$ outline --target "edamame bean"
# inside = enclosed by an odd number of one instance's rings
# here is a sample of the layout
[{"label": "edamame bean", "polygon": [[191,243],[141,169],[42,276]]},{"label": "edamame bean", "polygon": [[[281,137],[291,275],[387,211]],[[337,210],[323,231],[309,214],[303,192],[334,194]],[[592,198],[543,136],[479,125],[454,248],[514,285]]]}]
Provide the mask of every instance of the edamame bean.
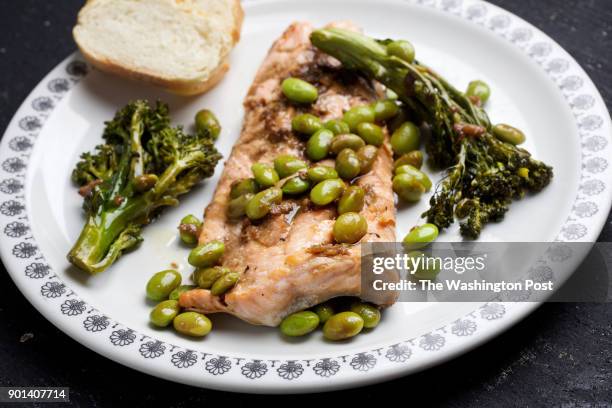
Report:
[{"label": "edamame bean", "polygon": [[235,286],[240,278],[240,274],[236,272],[230,272],[224,274],[215,281],[210,290],[211,294],[214,296],[219,296],[225,293]]},{"label": "edamame bean", "polygon": [[392,186],[394,192],[403,200],[409,202],[414,202],[418,201],[426,189],[414,176],[409,174],[404,173],[396,175],[393,179]]},{"label": "edamame bean", "polygon": [[321,165],[317,165],[308,169],[307,174],[308,178],[314,183],[318,183],[324,180],[330,179],[334,179],[338,178],[337,172],[332,167]]},{"label": "edamame bean", "polygon": [[198,111],[195,117],[196,129],[200,132],[208,132],[212,137],[215,141],[217,139],[221,131],[221,127],[219,122],[217,118],[214,113],[206,109]]},{"label": "edamame bean", "polygon": [[394,170],[396,175],[403,174],[408,174],[412,176],[420,183],[424,186],[426,191],[430,190],[432,186],[432,182],[426,174],[415,167],[410,165],[403,165]]},{"label": "edamame bean", "polygon": [[221,126],[215,114],[207,109],[203,109],[197,113],[195,119],[196,125],[196,129],[200,132],[207,132],[211,135],[214,140],[218,139],[221,132]]},{"label": "edamame bean", "polygon": [[364,122],[375,122],[375,114],[374,110],[371,106],[367,105],[360,105],[352,108],[345,112],[343,116],[343,121],[348,124],[351,131],[356,131],[357,125]]},{"label": "edamame bean", "polygon": [[423,252],[419,251],[412,251],[407,254],[408,257],[413,258],[421,257],[420,261],[419,259],[410,262],[416,266],[415,270],[410,272],[414,277],[420,280],[431,280],[435,279],[440,272],[442,267],[440,258],[428,257]]},{"label": "edamame bean", "polygon": [[484,81],[476,80],[469,83],[466,92],[466,96],[473,98],[475,97],[480,102],[479,105],[484,105],[488,100],[490,96],[491,92],[490,87]]},{"label": "edamame bean", "polygon": [[206,268],[214,266],[222,256],[224,252],[224,243],[218,240],[214,240],[198,246],[191,251],[188,257],[188,261],[190,265],[200,268]]},{"label": "edamame bean", "polygon": [[338,204],[337,210],[340,215],[345,213],[352,212],[358,213],[362,210],[364,205],[365,199],[365,192],[361,187],[357,186],[349,186],[344,192]]},{"label": "edamame bean", "polygon": [[314,102],[318,97],[318,92],[316,87],[309,83],[298,78],[290,77],[283,81],[281,86],[283,94],[290,100],[297,103],[301,103],[305,104]]},{"label": "edamame bean", "polygon": [[520,130],[509,125],[505,124],[496,124],[492,129],[493,134],[500,140],[514,145],[518,145],[523,143],[526,139],[524,133]]},{"label": "edamame bean", "polygon": [[348,124],[345,122],[341,120],[331,119],[333,120],[329,120],[322,126],[325,128],[333,132],[334,135],[344,134],[350,132],[350,128]]},{"label": "edamame bean", "polygon": [[358,150],[357,153],[360,163],[360,174],[365,174],[371,171],[372,167],[377,156],[378,149],[374,146],[370,145],[366,145]]},{"label": "edamame bean", "polygon": [[202,222],[198,218],[193,215],[187,215],[181,219],[179,227],[179,236],[182,242],[188,245],[194,245],[197,243]]},{"label": "edamame bean", "polygon": [[342,194],[345,188],[345,183],[341,179],[335,178],[337,179],[328,179],[324,180],[319,183],[311,190],[310,194],[310,198],[313,203],[317,205],[325,205],[329,204],[339,198]]},{"label": "edamame bean", "polygon": [[323,330],[324,337],[332,341],[343,340],[355,336],[360,333],[364,325],[364,319],[358,314],[353,312],[347,311],[336,314],[330,317],[324,325]]},{"label": "edamame bean", "polygon": [[214,267],[199,269],[196,270],[193,275],[193,279],[197,286],[203,289],[209,289],[213,286],[214,282],[220,278],[224,275],[231,272],[229,269],[221,266],[214,266]]},{"label": "edamame bean", "polygon": [[259,190],[259,186],[254,178],[249,178],[238,180],[232,183],[230,193],[230,198],[233,199],[237,198],[245,194],[256,194]]},{"label": "edamame bean", "polygon": [[423,153],[419,150],[415,150],[402,155],[394,162],[394,170],[403,165],[411,165],[419,170],[422,166],[423,162]]},{"label": "edamame bean", "polygon": [[228,204],[227,213],[230,218],[235,219],[242,217],[246,214],[246,207],[248,203],[254,196],[254,194],[248,193],[230,200]]},{"label": "edamame bean", "polygon": [[423,248],[433,241],[435,241],[439,233],[438,228],[435,224],[427,223],[422,225],[413,227],[405,237],[404,236],[403,242],[404,246],[408,249],[418,249]]},{"label": "edamame bean", "polygon": [[381,146],[384,140],[384,133],[381,127],[375,124],[371,123],[360,123],[357,127],[357,133],[368,145]]},{"label": "edamame bean", "polygon": [[176,288],[170,293],[169,298],[171,300],[179,300],[181,294],[190,290],[197,288],[197,286],[193,285],[180,285],[180,286]]},{"label": "edamame bean", "polygon": [[380,310],[372,305],[367,303],[360,302],[356,302],[351,305],[351,311],[358,314],[363,319],[364,323],[363,327],[368,328],[373,328],[377,326],[380,320],[381,316]]},{"label": "edamame bean", "polygon": [[386,99],[388,100],[380,100],[373,103],[373,107],[375,115],[375,121],[380,123],[388,120],[396,116],[399,111],[399,107],[394,101]]},{"label": "edamame bean", "polygon": [[278,188],[272,187],[256,194],[248,203],[246,207],[246,214],[249,219],[256,220],[263,218],[269,213],[273,204],[279,204],[282,200],[282,190]]},{"label": "edamame bean", "polygon": [[274,160],[274,167],[280,178],[285,178],[307,167],[305,162],[292,155],[286,154],[277,156]]},{"label": "edamame bean", "polygon": [[311,114],[301,114],[296,116],[292,120],[292,130],[298,133],[310,136],[323,127],[321,120],[317,117]]},{"label": "edamame bean", "polygon": [[310,188],[310,182],[306,179],[300,176],[296,176],[287,180],[282,186],[282,190],[283,194],[292,195],[298,195],[307,192]]},{"label": "edamame bean", "polygon": [[320,320],[318,315],[311,311],[303,311],[294,313],[284,318],[280,325],[280,332],[286,336],[295,337],[303,336],[313,331],[318,327]]},{"label": "edamame bean", "polygon": [[323,303],[314,307],[314,312],[318,315],[320,323],[325,324],[334,313],[333,307],[328,303]]},{"label": "edamame bean", "polygon": [[397,40],[399,41],[394,41],[387,45],[387,53],[392,56],[394,56],[407,62],[412,63],[415,57],[415,50],[413,45],[409,41],[401,40]]},{"label": "edamame bean", "polygon": [[306,148],[306,153],[309,159],[313,161],[318,161],[323,159],[327,157],[332,141],[334,137],[334,133],[328,129],[320,129],[314,134],[310,137],[307,143]]},{"label": "edamame bean", "polygon": [[169,325],[178,314],[180,311],[179,301],[175,300],[166,300],[161,302],[155,306],[150,313],[150,322],[154,325],[160,327],[165,327]]},{"label": "edamame bean", "polygon": [[164,270],[156,273],[150,278],[146,286],[146,294],[149,299],[157,301],[165,300],[174,289],[181,284],[182,277],[176,270]]},{"label": "edamame bean", "polygon": [[251,168],[255,179],[258,185],[263,188],[271,187],[275,185],[279,180],[279,175],[275,169],[268,165],[263,163],[254,163]]},{"label": "edamame bean", "polygon": [[341,243],[353,244],[357,242],[367,233],[368,225],[366,219],[361,214],[354,212],[348,212],[339,216],[334,223],[333,231],[333,235],[336,242]]},{"label": "edamame bean", "polygon": [[354,134],[342,134],[334,137],[330,145],[330,149],[329,149],[332,154],[337,155],[342,149],[348,148],[356,151],[365,145],[364,140],[360,137]]},{"label": "edamame bean", "polygon": [[173,323],[174,329],[178,332],[182,334],[194,337],[202,337],[208,334],[212,329],[212,323],[205,315],[195,312],[185,312],[175,316]]},{"label": "edamame bean", "polygon": [[391,139],[391,146],[396,155],[401,155],[418,149],[420,144],[420,132],[417,126],[411,122],[406,122],[393,132]]},{"label": "edamame bean", "polygon": [[359,175],[360,169],[360,164],[359,159],[355,151],[349,148],[345,148],[337,155],[335,164],[335,168],[340,177],[346,180],[350,180]]}]

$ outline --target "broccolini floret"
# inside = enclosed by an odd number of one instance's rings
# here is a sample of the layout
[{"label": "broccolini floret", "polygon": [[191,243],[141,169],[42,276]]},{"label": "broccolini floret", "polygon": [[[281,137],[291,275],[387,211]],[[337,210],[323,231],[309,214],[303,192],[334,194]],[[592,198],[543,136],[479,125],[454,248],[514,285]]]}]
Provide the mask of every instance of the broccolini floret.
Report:
[{"label": "broccolini floret", "polygon": [[528,151],[497,139],[492,133],[492,127],[484,109],[429,68],[417,61],[407,62],[388,52],[387,47],[391,40],[376,40],[352,31],[335,28],[315,30],[311,36],[311,41],[317,48],[341,61],[345,68],[359,71],[362,75],[380,82],[396,93],[404,105],[423,126],[431,129],[431,134],[426,143],[426,149],[433,164],[440,168],[447,169],[447,175],[438,186],[430,201],[430,208],[422,215],[441,229],[451,226],[456,216],[461,219],[460,228],[462,235],[468,238],[477,238],[486,223],[502,219],[512,200],[522,198],[527,192],[538,192],[550,183],[553,175],[552,168],[544,163],[532,158]]},{"label": "broccolini floret", "polygon": [[177,205],[179,195],[189,192],[194,185],[213,174],[215,166],[221,157],[213,145],[213,135],[201,130],[193,135],[185,133],[181,127],[171,127],[168,106],[160,102],[151,107],[148,102],[139,100],[131,103],[117,112],[113,120],[107,122],[103,135],[104,144],[97,147],[93,153],[84,153],[72,173],[72,180],[80,187],[79,192],[84,198],[84,208],[87,220],[78,239],[68,254],[68,260],[79,268],[93,274],[101,272],[110,266],[124,251],[133,247],[142,241],[141,228],[152,220],[163,207]]}]

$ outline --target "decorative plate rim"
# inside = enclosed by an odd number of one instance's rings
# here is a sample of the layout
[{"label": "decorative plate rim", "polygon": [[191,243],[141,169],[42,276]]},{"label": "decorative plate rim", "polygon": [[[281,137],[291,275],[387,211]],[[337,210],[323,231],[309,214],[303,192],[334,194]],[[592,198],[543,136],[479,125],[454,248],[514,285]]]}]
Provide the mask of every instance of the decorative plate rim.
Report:
[{"label": "decorative plate rim", "polygon": [[[38,248],[30,229],[25,188],[29,159],[40,130],[63,96],[87,74],[89,67],[75,52],[59,64],[39,83],[21,105],[5,131],[0,147],[0,226],[5,234],[0,237],[0,252],[4,265],[19,289],[41,314],[67,334],[89,348],[117,362],[155,376],[201,387],[238,391],[277,393],[317,391],[354,387],[362,384],[383,381],[430,367],[474,348],[507,329],[538,307],[540,303],[512,303],[494,302],[482,304],[469,313],[439,328],[404,341],[345,355],[331,355],[299,360],[264,360],[197,351],[170,344],[133,330],[110,318],[83,300],[55,274]],[[592,81],[575,60],[552,39],[522,19],[496,6],[477,0],[389,0],[399,4],[414,3],[449,13],[487,29],[512,43],[538,64],[559,89],[571,109],[581,141],[581,180],[574,204],[555,241],[596,241],[612,203],[612,172],[607,159],[611,154],[612,124],[604,102]],[[258,2],[274,2],[280,0],[248,0],[246,6]]]}]

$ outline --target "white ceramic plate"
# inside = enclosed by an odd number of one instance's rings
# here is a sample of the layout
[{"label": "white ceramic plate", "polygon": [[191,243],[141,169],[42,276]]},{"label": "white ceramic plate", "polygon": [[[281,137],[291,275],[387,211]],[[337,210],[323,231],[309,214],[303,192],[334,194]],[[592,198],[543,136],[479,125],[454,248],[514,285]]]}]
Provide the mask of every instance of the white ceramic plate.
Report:
[{"label": "white ceramic plate", "polygon": [[[526,131],[531,152],[555,167],[555,181],[542,193],[514,204],[503,223],[487,226],[481,239],[507,241],[595,241],[609,211],[612,191],[612,170],[609,166],[611,132],[609,115],[597,90],[578,64],[550,38],[519,18],[487,3],[463,0],[398,1],[328,0],[293,1],[268,0],[245,2],[246,17],[241,41],[232,54],[232,69],[220,85],[203,97],[187,99],[168,95],[143,86],[89,70],[78,54],[68,57],[40,83],[22,105],[4,135],[0,151],[0,248],[4,264],[21,291],[42,314],[71,337],[106,357],[149,374],[197,386],[247,392],[302,392],[356,386],[396,377],[437,364],[477,346],[515,323],[538,305],[526,303],[397,304],[385,313],[380,327],[347,343],[326,343],[318,333],[297,341],[285,341],[274,329],[249,326],[233,318],[213,316],[215,331],[202,341],[179,337],[171,330],[155,330],[147,324],[151,305],[144,299],[144,284],[152,273],[177,261],[187,279],[186,250],[177,244],[176,225],[183,214],[200,213],[210,199],[220,171],[202,187],[145,229],[142,247],[128,255],[102,275],[90,278],[70,268],[64,257],[82,226],[81,201],[68,177],[79,154],[99,143],[104,121],[112,117],[115,110],[134,98],[162,99],[170,103],[174,120],[189,126],[196,111],[205,106],[217,113],[224,127],[218,146],[226,157],[240,130],[243,98],[259,64],[274,39],[294,20],[308,20],[321,26],[333,19],[350,19],[364,27],[366,33],[380,37],[408,38],[414,42],[419,56],[461,88],[474,78],[486,79],[494,91],[488,109],[493,120],[512,123]],[[422,207],[399,212],[398,236],[418,221]],[[443,239],[458,238],[457,230],[450,230]]]}]

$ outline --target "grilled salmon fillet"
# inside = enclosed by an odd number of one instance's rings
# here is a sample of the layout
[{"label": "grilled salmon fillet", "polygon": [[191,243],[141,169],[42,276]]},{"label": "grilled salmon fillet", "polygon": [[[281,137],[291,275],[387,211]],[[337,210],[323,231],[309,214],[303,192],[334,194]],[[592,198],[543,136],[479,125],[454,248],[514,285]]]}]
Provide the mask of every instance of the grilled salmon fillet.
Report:
[{"label": "grilled salmon fillet", "polygon": [[[343,70],[337,61],[315,50],[308,40],[313,27],[306,23],[293,23],[273,45],[258,72],[244,102],[245,114],[242,132],[227,161],[212,201],[206,209],[199,242],[222,240],[225,244],[225,251],[220,264],[242,274],[236,286],[220,297],[211,295],[210,290],[196,289],[183,293],[180,298],[180,306],[205,313],[226,312],[255,325],[277,326],[285,316],[339,296],[360,296],[361,277],[360,272],[361,245],[336,245],[331,231],[337,215],[335,205],[316,207],[307,199],[284,199],[262,221],[252,222],[247,219],[233,220],[226,216],[232,182],[252,176],[251,167],[255,162],[271,163],[279,154],[292,154],[305,160],[305,144],[291,129],[291,119],[297,114],[309,112],[324,120],[341,117],[343,112],[354,106],[370,103],[376,100],[380,91],[373,83]],[[372,170],[353,182],[366,190],[366,203],[361,213],[367,219],[368,231],[361,241],[395,242],[395,210],[391,183],[392,171],[392,153],[386,142],[378,151]],[[318,100],[312,106],[298,107],[290,102],[282,95],[281,82],[289,76],[301,78],[315,85],[319,91]],[[393,305],[396,295],[388,293],[377,299],[363,299],[385,306]],[[333,165],[333,160],[323,164]]]}]

